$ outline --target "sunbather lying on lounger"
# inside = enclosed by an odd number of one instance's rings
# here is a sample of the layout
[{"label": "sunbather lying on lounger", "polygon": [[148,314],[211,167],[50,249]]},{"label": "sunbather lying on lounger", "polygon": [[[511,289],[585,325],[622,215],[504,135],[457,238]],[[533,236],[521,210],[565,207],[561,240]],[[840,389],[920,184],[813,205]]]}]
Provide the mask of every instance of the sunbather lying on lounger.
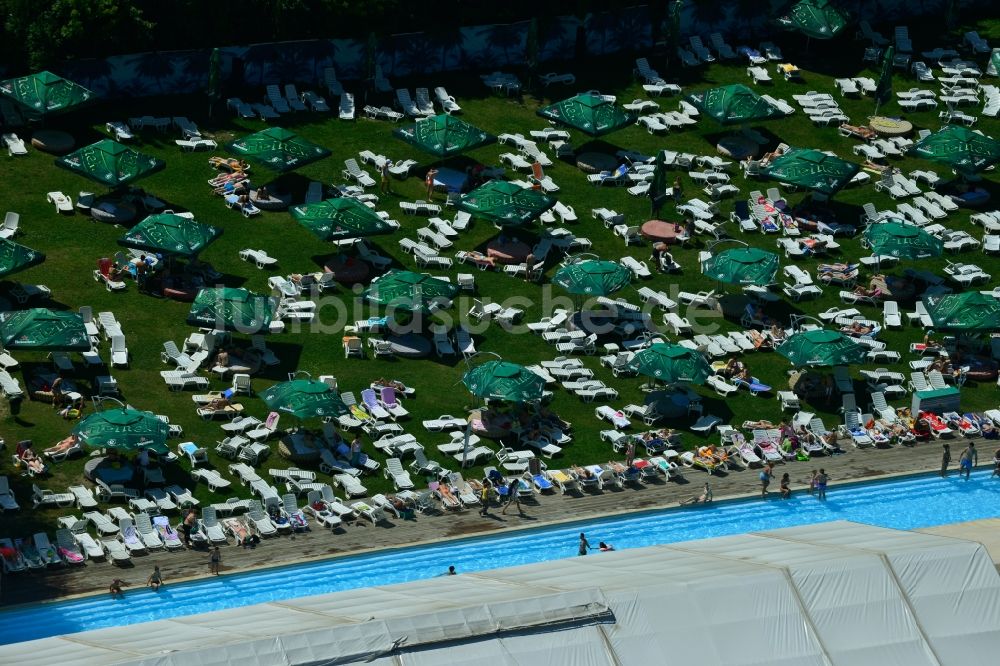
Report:
[{"label": "sunbather lying on lounger", "polygon": [[204,406],[204,409],[217,411],[220,410],[224,410],[232,404],[228,397],[220,397],[212,400]]},{"label": "sunbather lying on lounger", "polygon": [[448,484],[442,483],[437,486],[437,491],[442,502],[446,507],[455,508],[461,506],[461,502]]},{"label": "sunbather lying on lounger", "polygon": [[724,463],[728,462],[729,458],[728,454],[724,450],[720,449],[713,444],[708,444],[710,445],[703,446],[698,449],[699,456],[712,459],[718,463]]},{"label": "sunbather lying on lounger", "polygon": [[843,124],[839,127],[846,135],[853,136],[860,139],[867,140],[872,139],[877,137],[877,133],[869,127],[865,126],[854,126],[847,124]]},{"label": "sunbather lying on lounger", "polygon": [[223,169],[231,172],[236,171],[248,171],[250,168],[250,164],[246,161],[235,158],[230,158],[217,156],[209,157],[209,164],[217,169]]},{"label": "sunbather lying on lounger", "polygon": [[858,322],[854,322],[849,325],[841,327],[841,331],[850,335],[855,335],[862,336],[871,334],[874,330],[873,326]]},{"label": "sunbather lying on lounger", "polygon": [[76,435],[70,435],[57,443],[52,447],[45,449],[43,452],[46,456],[61,455],[65,453],[77,445],[78,441]]},{"label": "sunbather lying on lounger", "polygon": [[571,468],[572,472],[581,480],[589,480],[594,478],[594,474],[589,469],[583,468],[577,465],[573,465]]}]

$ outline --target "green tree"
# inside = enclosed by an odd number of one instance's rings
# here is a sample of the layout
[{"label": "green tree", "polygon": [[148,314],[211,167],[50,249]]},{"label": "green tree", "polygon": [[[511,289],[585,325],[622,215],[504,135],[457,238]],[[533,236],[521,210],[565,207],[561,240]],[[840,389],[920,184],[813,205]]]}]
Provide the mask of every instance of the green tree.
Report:
[{"label": "green tree", "polygon": [[153,34],[154,24],[146,19],[138,6],[129,0],[52,0],[48,2],[37,2],[33,0],[3,0],[0,5],[4,18],[5,51],[22,51],[7,61],[32,70],[42,69],[56,62],[69,58],[98,57],[144,50]]}]

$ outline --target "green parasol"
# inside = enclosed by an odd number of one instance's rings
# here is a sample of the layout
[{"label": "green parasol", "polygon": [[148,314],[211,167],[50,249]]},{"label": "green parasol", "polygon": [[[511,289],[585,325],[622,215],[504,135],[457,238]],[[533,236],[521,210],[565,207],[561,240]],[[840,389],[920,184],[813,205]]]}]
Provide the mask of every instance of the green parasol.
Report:
[{"label": "green parasol", "polygon": [[454,155],[492,143],[496,140],[494,136],[458,118],[446,114],[442,114],[417,121],[415,124],[395,130],[394,135],[426,152],[442,158]]},{"label": "green parasol", "polygon": [[7,350],[63,351],[90,351],[91,345],[82,317],[77,312],[55,311],[43,308],[37,308],[28,310],[1,312],[0,317],[0,345]]},{"label": "green parasol", "polygon": [[630,283],[632,274],[629,269],[616,262],[593,259],[589,259],[568,264],[559,269],[552,278],[552,283],[561,286],[572,294],[594,296],[604,296],[614,293]]},{"label": "green parasol", "polygon": [[337,393],[325,382],[309,379],[295,379],[274,385],[261,393],[261,397],[270,410],[288,413],[299,419],[336,417],[346,414],[349,410]]},{"label": "green parasol", "polygon": [[42,116],[58,114],[72,109],[93,99],[94,93],[83,87],[48,71],[43,71],[28,76],[0,81],[0,94],[8,96],[25,108],[33,115]]},{"label": "green parasol", "polygon": [[208,76],[207,93],[209,100],[209,115],[211,116],[214,105],[222,96],[221,52],[219,48],[213,48],[209,59]]},{"label": "green parasol", "polygon": [[677,49],[680,45],[681,21],[683,10],[683,0],[675,0],[670,6],[667,21],[667,33],[665,37],[666,51],[669,55],[677,53]]},{"label": "green parasol", "polygon": [[876,112],[880,106],[890,101],[892,97],[892,81],[894,58],[894,47],[891,46],[887,48],[882,60],[879,79],[875,90]]},{"label": "green parasol", "polygon": [[462,196],[457,207],[475,216],[489,220],[498,225],[505,226],[520,226],[530,222],[555,205],[556,199],[536,190],[524,188],[511,182],[493,180]]},{"label": "green parasol", "polygon": [[724,125],[733,125],[784,117],[783,113],[747,86],[740,84],[732,84],[709,89],[689,95],[688,100],[703,113]]},{"label": "green parasol", "polygon": [[307,140],[288,130],[278,127],[271,127],[256,133],[246,136],[227,145],[229,150],[241,156],[252,159],[278,172],[289,171],[329,156],[331,151]]},{"label": "green parasol", "polygon": [[200,290],[193,303],[187,317],[187,323],[194,326],[218,330],[234,331],[250,334],[267,332],[274,315],[274,307],[270,298],[252,293],[245,289],[229,288],[207,288]]},{"label": "green parasol", "polygon": [[45,255],[37,251],[4,238],[0,240],[0,278],[16,273],[41,263],[45,260]]},{"label": "green parasol", "polygon": [[148,216],[117,240],[120,245],[149,252],[183,256],[190,258],[195,256],[224,232],[221,228],[197,222],[189,217],[166,213]]},{"label": "green parasol", "polygon": [[544,390],[544,379],[521,365],[500,360],[490,360],[466,372],[461,380],[471,393],[478,397],[521,403],[541,398]]},{"label": "green parasol", "polygon": [[796,366],[828,366],[857,364],[866,361],[868,347],[857,343],[854,339],[838,331],[823,329],[817,329],[794,334],[776,348],[777,352],[789,359]]},{"label": "green parasol", "polygon": [[168,450],[165,443],[169,433],[169,426],[152,412],[123,407],[96,412],[86,417],[77,424],[73,432],[83,446],[90,449],[110,448],[125,452],[133,452],[145,447],[160,454],[167,454]]},{"label": "green parasol", "polygon": [[141,153],[134,149],[110,139],[103,139],[55,160],[56,165],[97,181],[111,188],[118,188],[165,168],[165,162],[152,156]]},{"label": "green parasol", "polygon": [[992,138],[963,127],[949,125],[919,141],[908,150],[909,154],[946,165],[963,174],[975,174],[1000,161],[1000,142]]},{"label": "green parasol", "polygon": [[650,198],[654,200],[665,195],[667,186],[667,179],[665,157],[665,151],[661,150],[657,152],[655,159],[653,177],[648,193]]},{"label": "green parasol", "polygon": [[831,196],[848,184],[854,176],[860,170],[860,166],[814,149],[792,149],[773,160],[761,170],[762,175],[780,182],[813,190],[825,195]]},{"label": "green parasol", "polygon": [[362,203],[354,198],[340,197],[315,203],[296,206],[290,209],[293,217],[302,225],[324,241],[341,240],[393,233],[395,228]]},{"label": "green parasol", "polygon": [[778,19],[778,23],[789,30],[796,30],[810,38],[821,39],[830,39],[840,33],[847,24],[847,16],[840,10],[825,0],[802,0],[791,8],[789,14]]},{"label": "green parasol", "polygon": [[710,257],[703,265],[703,274],[722,282],[731,284],[764,286],[772,283],[779,266],[779,258],[776,254],[754,247],[740,247],[727,249]]},{"label": "green parasol", "polygon": [[371,302],[385,306],[407,310],[412,312],[435,309],[440,303],[452,299],[458,292],[458,287],[452,283],[424,274],[394,269],[373,281],[364,294],[365,298]]},{"label": "green parasol", "polygon": [[635,123],[635,116],[601,95],[584,93],[544,107],[536,112],[543,118],[563,124],[592,136],[601,136]]},{"label": "green parasol", "polygon": [[907,259],[918,259],[941,256],[943,252],[943,241],[935,237],[918,227],[900,222],[889,221],[870,225],[863,232],[863,242],[876,255],[883,255]]},{"label": "green parasol", "polygon": [[936,328],[958,331],[1000,332],[1000,300],[977,291],[929,296],[923,299],[924,305]]},{"label": "green parasol", "polygon": [[628,363],[626,369],[651,378],[670,384],[681,382],[701,384],[714,372],[701,353],[674,344],[656,343],[636,353]]}]

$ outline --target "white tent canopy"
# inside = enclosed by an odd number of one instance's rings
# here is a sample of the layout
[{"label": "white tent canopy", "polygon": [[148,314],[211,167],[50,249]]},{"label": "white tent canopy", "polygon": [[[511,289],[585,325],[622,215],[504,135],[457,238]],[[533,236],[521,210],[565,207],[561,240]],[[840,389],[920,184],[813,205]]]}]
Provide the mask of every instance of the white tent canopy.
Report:
[{"label": "white tent canopy", "polygon": [[841,664],[848,666],[994,665],[1000,654],[1000,576],[983,546],[969,541],[843,522],[837,522],[616,552],[374,588],[367,588],[0,646],[0,662],[42,664],[141,664],[145,666],[297,666],[371,663],[381,666],[442,666],[477,663],[571,666],[653,664],[796,666]]}]

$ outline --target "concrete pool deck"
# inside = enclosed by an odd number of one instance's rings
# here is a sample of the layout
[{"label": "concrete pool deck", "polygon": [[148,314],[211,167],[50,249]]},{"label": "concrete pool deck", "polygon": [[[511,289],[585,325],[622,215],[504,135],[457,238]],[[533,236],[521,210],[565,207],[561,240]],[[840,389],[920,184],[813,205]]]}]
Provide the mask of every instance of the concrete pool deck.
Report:
[{"label": "concrete pool deck", "polygon": [[[490,517],[481,517],[476,510],[418,517],[413,521],[392,520],[377,526],[356,522],[335,533],[315,527],[305,534],[267,539],[253,551],[226,545],[221,548],[223,574],[384,549],[484,534],[500,530],[535,528],[556,523],[591,519],[630,512],[668,508],[701,492],[703,481],[710,481],[716,499],[759,496],[760,488],[756,469],[711,476],[699,470],[685,470],[684,480],[575,496],[547,495],[525,505],[525,517],[511,512],[504,516],[492,508]],[[6,577],[2,602],[9,605],[106,592],[112,579],[121,578],[134,587],[142,587],[154,566],[160,566],[166,584],[209,576],[209,556],[207,551],[156,552],[132,558],[133,566],[121,568],[104,562],[88,562],[87,566]],[[804,492],[811,469],[825,468],[831,480],[830,495],[837,493],[837,484],[939,470],[942,447],[938,441],[888,449],[855,449],[848,444],[845,455],[817,458],[811,462],[794,462],[776,466],[771,496],[777,502],[778,479],[786,471],[790,473],[794,492]],[[996,534],[1000,519],[993,521],[975,521],[955,536],[996,542],[989,550],[996,562],[1000,553],[1000,535]],[[997,442],[977,441],[982,467],[989,466]],[[957,460],[966,443],[958,439],[951,440],[953,460]],[[576,462],[570,454],[557,462],[560,467]],[[943,530],[958,527],[930,528],[931,533],[953,535]],[[951,474],[957,474],[957,463],[953,463]],[[984,529],[976,525],[989,523]]]},{"label": "concrete pool deck", "polygon": [[1000,518],[992,518],[919,529],[915,531],[936,535],[976,541],[984,545],[993,561],[1000,569]]}]

